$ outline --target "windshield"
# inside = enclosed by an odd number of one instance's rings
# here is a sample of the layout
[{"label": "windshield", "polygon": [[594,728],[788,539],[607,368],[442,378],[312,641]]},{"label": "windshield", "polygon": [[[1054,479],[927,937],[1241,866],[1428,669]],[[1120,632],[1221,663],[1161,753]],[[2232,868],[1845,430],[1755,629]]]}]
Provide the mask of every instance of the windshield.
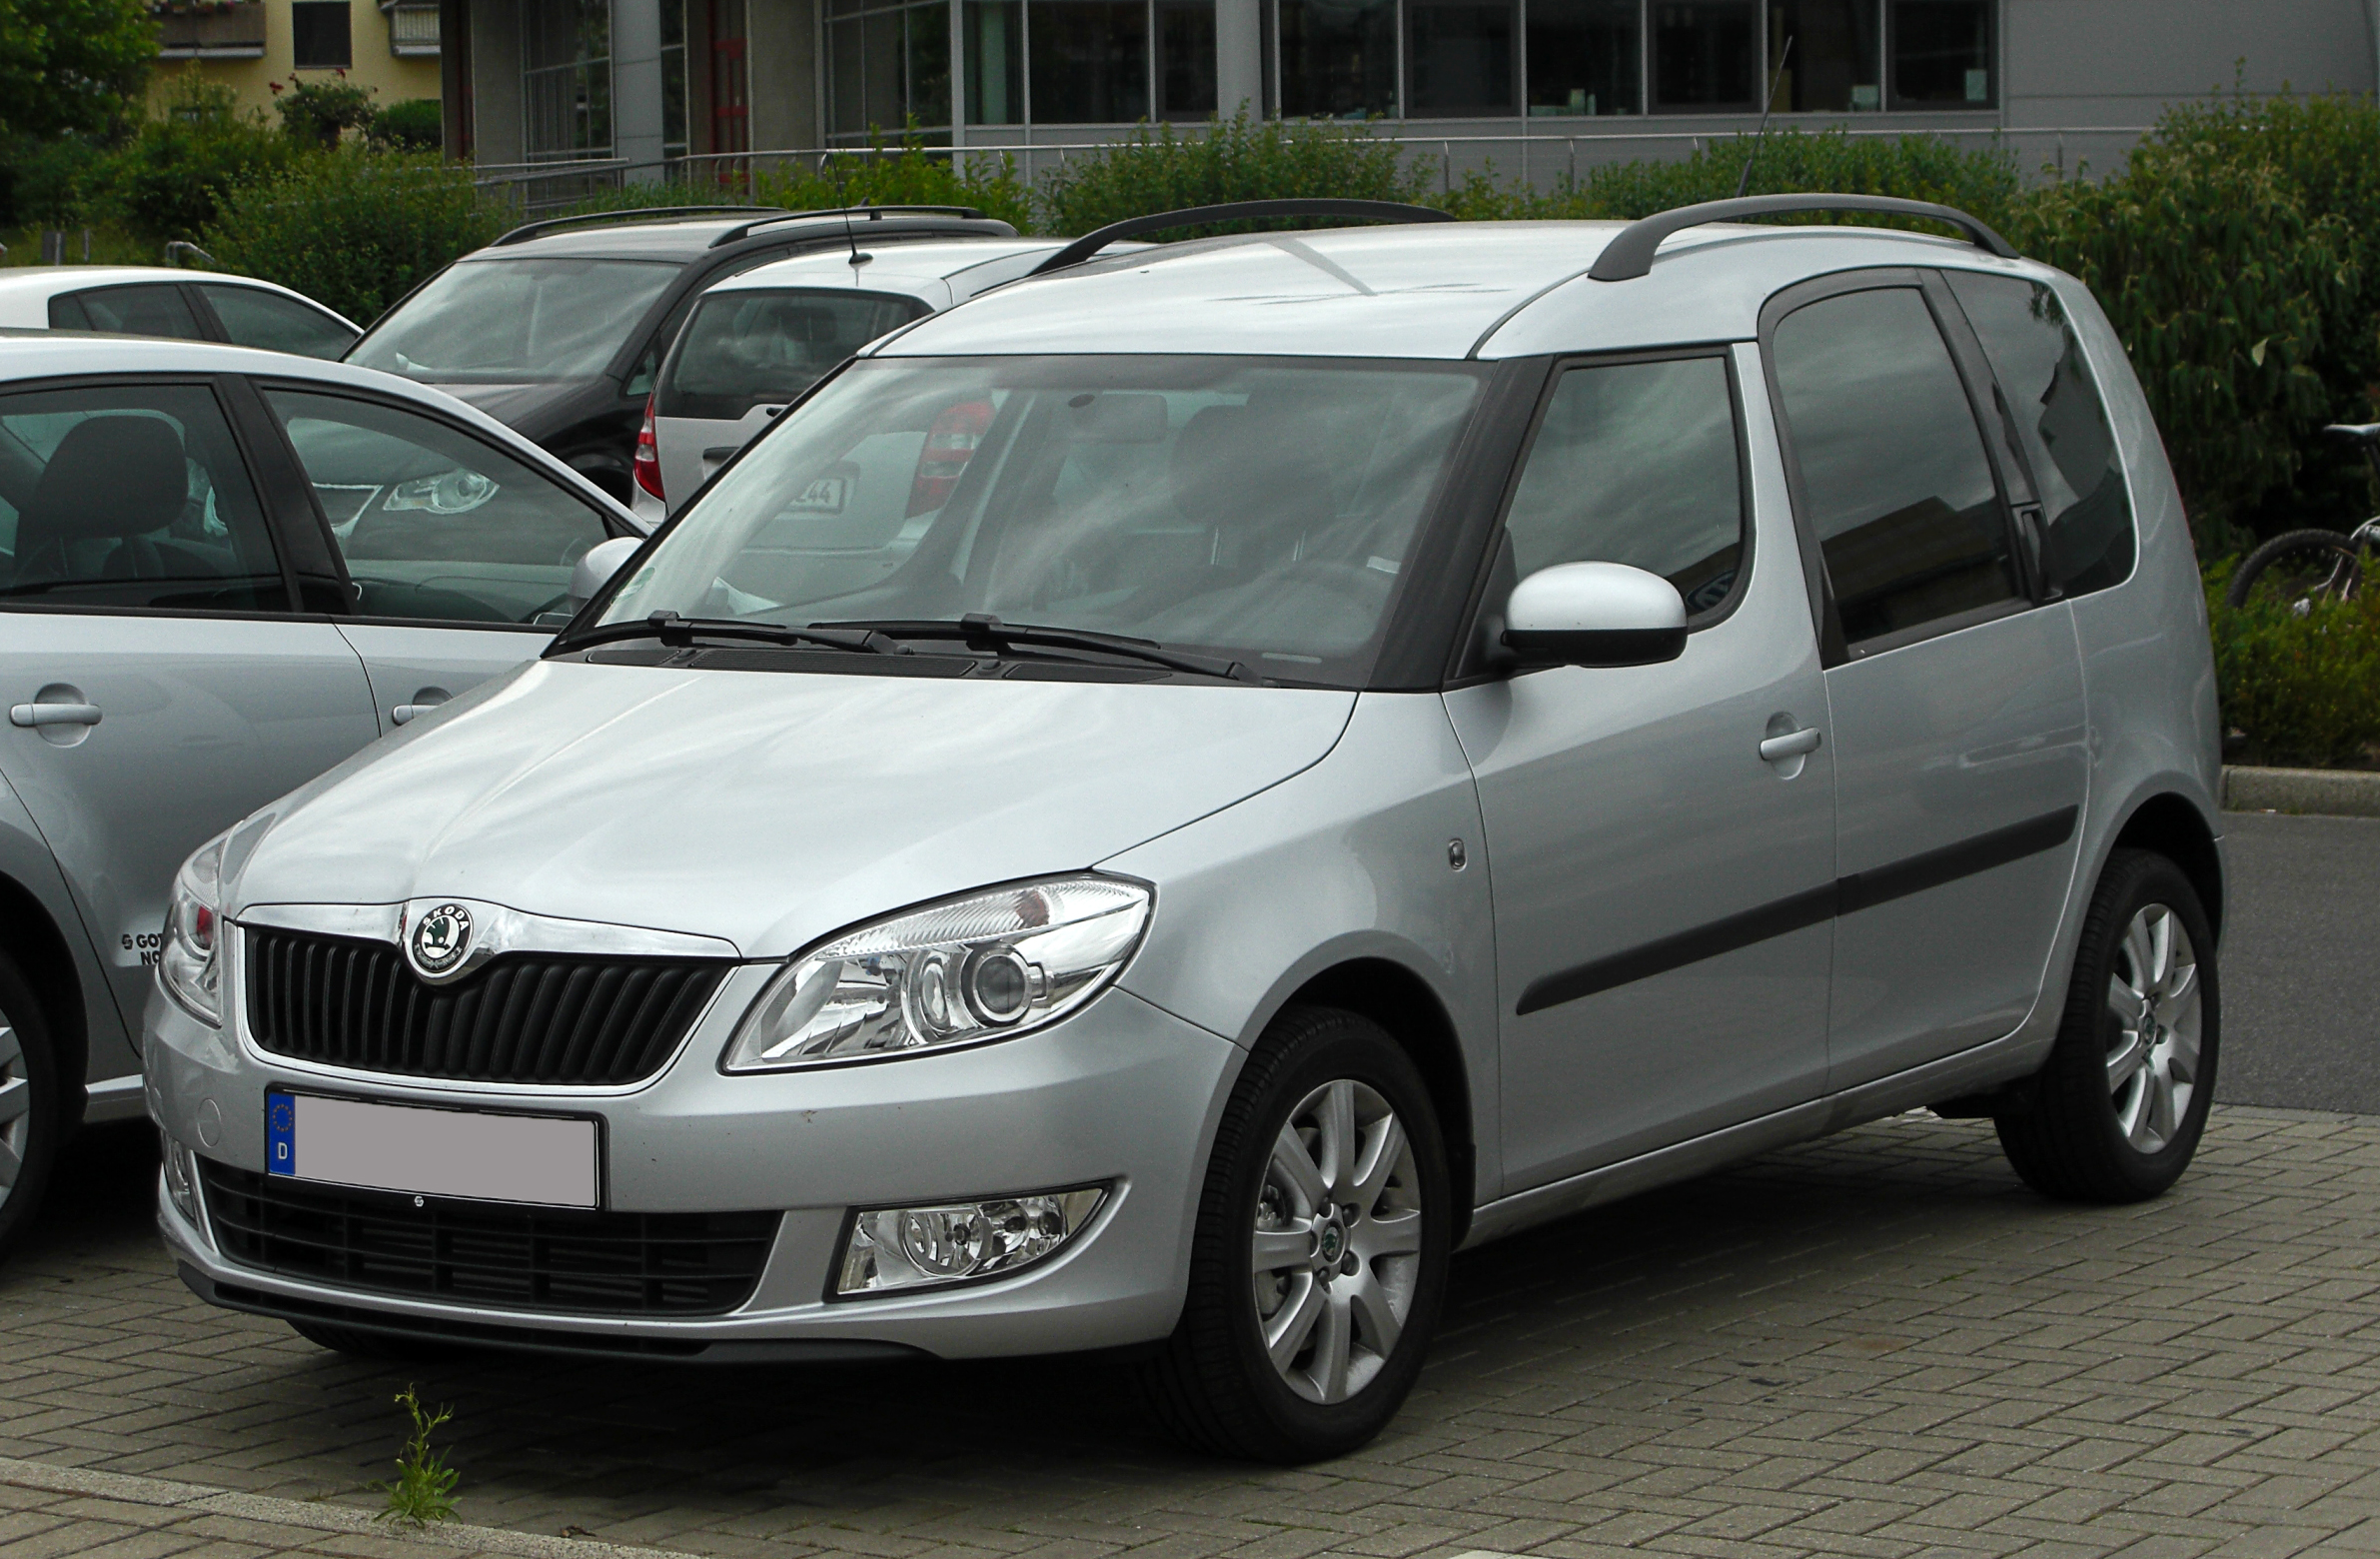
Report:
[{"label": "windshield", "polygon": [[1240,661],[1267,678],[1355,687],[1364,682],[1423,517],[1487,371],[1476,365],[1193,357],[878,359],[859,362],[767,433],[682,516],[654,555],[606,606],[602,623],[635,623],[656,612],[780,625],[997,616],[1006,623],[1123,635]]},{"label": "windshield", "polygon": [[818,289],[739,289],[708,294],[700,303],[681,336],[659,385],[654,410],[661,417],[738,420],[754,407],[791,402],[861,346],[929,311],[923,302],[909,297]]},{"label": "windshield", "polygon": [[592,377],[600,373],[642,315],[682,268],[670,262],[547,258],[477,261],[455,264],[414,295],[358,345],[349,362],[433,382],[500,383]]}]

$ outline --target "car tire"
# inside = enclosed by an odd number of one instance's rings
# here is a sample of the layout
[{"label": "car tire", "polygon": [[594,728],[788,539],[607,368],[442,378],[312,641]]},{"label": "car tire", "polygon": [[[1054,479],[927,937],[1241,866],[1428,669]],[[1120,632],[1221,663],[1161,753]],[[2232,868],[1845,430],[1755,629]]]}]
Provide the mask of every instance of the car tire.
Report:
[{"label": "car tire", "polygon": [[2219,984],[2212,931],[2190,880],[2170,858],[2142,850],[2118,849],[2104,870],[2084,920],[2061,1026],[2050,1057],[2036,1077],[2010,1094],[1995,1114],[1996,1131],[2010,1163],[2035,1191],[2063,1200],[2121,1204],[2158,1196],[2174,1183],[2195,1153],[2213,1097],[2219,1037]]},{"label": "car tire", "polygon": [[13,960],[0,953],[0,1258],[4,1258],[23,1236],[44,1199],[58,1151],[68,1130],[63,1084],[45,1014]]},{"label": "car tire", "polygon": [[1446,1152],[1428,1090],[1411,1059],[1381,1026],[1350,1011],[1292,1006],[1272,1022],[1250,1057],[1224,1110],[1201,1191],[1184,1308],[1175,1332],[1142,1367],[1142,1388],[1154,1416],[1177,1437],[1204,1451],[1256,1461],[1297,1464],[1349,1453],[1374,1438],[1393,1418],[1419,1375],[1444,1296],[1453,1214]]},{"label": "car tire", "polygon": [[451,1359],[461,1351],[458,1345],[437,1338],[413,1337],[329,1323],[291,1320],[288,1324],[306,1340],[322,1348],[360,1360],[378,1362],[433,1363]]}]

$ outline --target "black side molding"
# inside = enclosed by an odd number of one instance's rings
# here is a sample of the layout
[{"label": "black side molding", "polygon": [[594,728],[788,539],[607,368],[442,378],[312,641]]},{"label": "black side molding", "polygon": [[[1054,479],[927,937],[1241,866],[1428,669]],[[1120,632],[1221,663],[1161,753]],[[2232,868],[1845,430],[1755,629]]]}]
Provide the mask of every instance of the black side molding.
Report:
[{"label": "black side molding", "polygon": [[1516,1006],[1516,1015],[1527,1015],[1969,876],[2060,846],[2072,835],[2080,808],[2072,805],[1867,871],[1841,876],[1831,883],[1540,978],[1525,988]]},{"label": "black side molding", "polygon": [[1587,274],[1596,281],[1618,282],[1648,275],[1661,242],[1690,227],[1789,212],[1846,211],[1928,218],[1960,229],[1978,247],[2002,259],[2018,258],[2017,251],[1989,226],[1967,213],[1936,203],[1881,196],[1821,193],[1817,194],[1776,194],[1707,202],[1678,208],[1643,218],[1623,230],[1603,251]]}]

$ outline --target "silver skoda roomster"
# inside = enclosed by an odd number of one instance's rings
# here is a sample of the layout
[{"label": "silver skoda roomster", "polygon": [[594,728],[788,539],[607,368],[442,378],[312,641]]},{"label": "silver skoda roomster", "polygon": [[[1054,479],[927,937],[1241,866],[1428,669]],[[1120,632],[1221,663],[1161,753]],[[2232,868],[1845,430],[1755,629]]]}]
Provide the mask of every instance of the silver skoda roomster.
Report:
[{"label": "silver skoda roomster", "polygon": [[1020,282],[878,342],[731,461],[534,664],[446,707],[210,842],[185,867],[146,1031],[150,1107],[170,1138],[159,1217],[192,1287],[358,1354],[448,1343],[716,1361],[1137,1350],[1156,1412],[1197,1444],[1278,1460],[1344,1452],[1384,1426],[1420,1370],[1455,1249],[1743,1155],[1912,1106],[1992,1120],[2017,1170],[2051,1196],[2114,1202],[2161,1192],[2194,1152],[2214,1086],[2221,879],[2214,689],[2198,581],[2176,491],[2125,356],[2085,289],[1940,207],[1966,242],[1867,228],[1710,226],[1814,199],[1774,196],[1619,224],[1403,225],[1221,238],[1100,260],[1096,234]]}]

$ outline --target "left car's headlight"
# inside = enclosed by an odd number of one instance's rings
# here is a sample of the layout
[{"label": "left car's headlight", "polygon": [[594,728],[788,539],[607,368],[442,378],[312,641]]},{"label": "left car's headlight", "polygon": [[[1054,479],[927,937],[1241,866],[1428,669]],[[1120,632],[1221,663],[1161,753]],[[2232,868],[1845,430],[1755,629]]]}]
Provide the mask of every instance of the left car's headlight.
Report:
[{"label": "left car's headlight", "polygon": [[220,912],[221,897],[220,868],[225,837],[219,836],[200,848],[181,867],[175,880],[157,968],[160,984],[187,1012],[212,1026],[220,1026],[223,924]]},{"label": "left car's headlight", "polygon": [[793,959],[756,998],[721,1060],[728,1072],[764,1071],[917,1053],[1022,1033],[1055,1020],[1089,1000],[1126,962],[1147,924],[1153,891],[1140,882],[1087,874],[1013,884],[923,906],[839,934]]}]

